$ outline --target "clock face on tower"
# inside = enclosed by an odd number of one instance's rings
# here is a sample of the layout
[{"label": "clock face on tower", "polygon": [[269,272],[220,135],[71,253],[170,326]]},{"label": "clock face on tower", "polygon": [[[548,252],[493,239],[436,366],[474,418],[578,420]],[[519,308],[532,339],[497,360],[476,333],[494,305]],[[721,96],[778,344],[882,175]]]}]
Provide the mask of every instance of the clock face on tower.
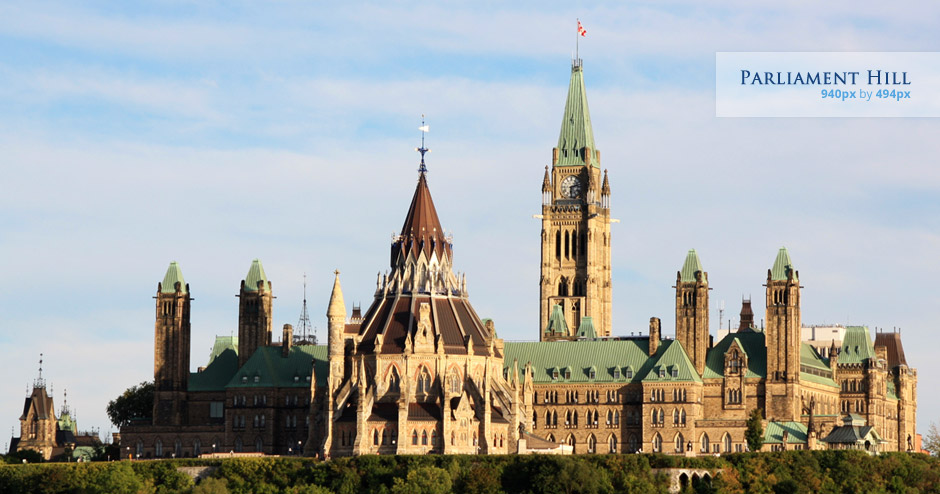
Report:
[{"label": "clock face on tower", "polygon": [[579,197],[581,193],[581,181],[574,175],[569,175],[561,182],[561,192],[564,197],[571,199]]}]

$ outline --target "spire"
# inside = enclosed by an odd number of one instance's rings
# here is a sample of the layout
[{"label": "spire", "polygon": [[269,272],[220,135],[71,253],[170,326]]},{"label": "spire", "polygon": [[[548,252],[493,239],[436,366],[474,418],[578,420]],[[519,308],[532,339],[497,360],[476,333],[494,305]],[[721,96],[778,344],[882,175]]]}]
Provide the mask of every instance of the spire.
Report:
[{"label": "spire", "polygon": [[254,259],[244,281],[246,291],[258,291],[258,283],[262,281],[264,289],[268,289],[268,281],[262,265],[260,259]]},{"label": "spire", "polygon": [[34,388],[44,389],[46,387],[46,383],[42,376],[43,354],[44,353],[40,353],[38,376],[34,383]]},{"label": "spire", "polygon": [[175,287],[177,282],[180,283],[180,289],[182,293],[187,293],[187,286],[182,274],[181,270],[177,262],[173,260],[170,264],[161,285],[161,293],[175,293],[176,289]]},{"label": "spire", "polygon": [[787,250],[785,247],[781,247],[778,253],[771,271],[771,281],[784,281],[788,279],[789,272],[792,271],[794,281],[798,281],[797,274]]},{"label": "spire", "polygon": [[[583,71],[580,63],[573,65],[561,128],[558,144],[558,160],[557,165],[583,165],[590,164],[599,168],[599,160],[596,151],[583,77]],[[588,148],[583,153],[583,148]]]},{"label": "spire", "polygon": [[543,180],[542,188],[542,192],[551,192],[551,184],[548,166],[545,167],[545,172]]},{"label": "spire", "polygon": [[416,256],[423,251],[428,258],[434,252],[440,258],[446,255],[449,259],[452,254],[450,244],[443,231],[427,184],[425,172],[420,172],[417,186],[400,234],[393,244],[392,249],[392,266],[395,266],[398,254],[406,255],[412,251]]},{"label": "spire", "polygon": [[683,265],[680,276],[680,282],[693,282],[697,281],[697,273],[704,272],[699,258],[695,250],[691,249],[688,253]]},{"label": "spire", "polygon": [[340,271],[336,269],[334,284],[332,290],[327,313],[328,318],[339,317],[345,319],[346,315],[345,305],[339,277]]},{"label": "spire", "polygon": [[605,169],[604,172],[604,176],[601,191],[602,195],[609,196],[611,192],[610,189],[608,178],[607,169]]}]

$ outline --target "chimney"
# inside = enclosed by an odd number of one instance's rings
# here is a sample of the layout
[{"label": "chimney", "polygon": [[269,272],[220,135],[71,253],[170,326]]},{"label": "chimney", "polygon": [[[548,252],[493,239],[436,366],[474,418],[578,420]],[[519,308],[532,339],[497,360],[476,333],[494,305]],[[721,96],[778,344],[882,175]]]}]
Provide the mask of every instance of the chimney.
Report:
[{"label": "chimney", "polygon": [[654,356],[658,349],[660,342],[660,331],[661,323],[659,318],[651,316],[649,326],[649,356]]},{"label": "chimney", "polygon": [[282,357],[288,357],[291,349],[293,337],[293,332],[291,324],[284,324],[283,328],[282,337]]}]

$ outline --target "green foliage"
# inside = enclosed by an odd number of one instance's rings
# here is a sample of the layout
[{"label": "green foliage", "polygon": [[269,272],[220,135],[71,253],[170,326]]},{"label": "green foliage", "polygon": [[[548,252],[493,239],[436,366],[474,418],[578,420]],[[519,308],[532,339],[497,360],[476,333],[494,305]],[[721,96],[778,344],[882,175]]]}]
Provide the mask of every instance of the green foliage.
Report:
[{"label": "green foliage", "polygon": [[763,440],[764,432],[762,424],[762,409],[756,408],[751,411],[746,423],[746,428],[745,437],[749,450],[753,452],[759,451],[763,444]]},{"label": "green foliage", "polygon": [[408,472],[405,479],[399,478],[394,479],[394,483],[391,490],[391,494],[447,494],[451,492],[452,484],[452,480],[449,472],[441,468],[430,466],[422,466]]},{"label": "green foliage", "polygon": [[[940,493],[940,459],[921,454],[889,453],[873,456],[857,451],[788,451],[768,453],[743,453],[714,457],[691,458],[662,455],[595,455],[555,456],[549,455],[469,456],[362,456],[322,462],[304,458],[236,458],[220,460],[190,459],[85,463],[0,464],[0,493],[98,493],[193,494],[281,493],[296,494],[421,493],[550,494],[627,492],[649,494],[667,491],[669,478],[652,470],[660,468],[700,468],[719,473],[710,484],[692,481],[685,491],[700,493],[814,493],[835,494],[861,492],[900,494],[927,492]],[[212,476],[194,486],[191,479],[177,469],[186,466],[217,466]]]},{"label": "green foliage", "polygon": [[23,460],[26,460],[26,463],[40,463],[44,461],[43,457],[36,451],[27,449],[25,450],[21,450],[4,456],[4,463],[19,464],[23,463]]},{"label": "green foliage", "polygon": [[924,434],[922,447],[930,452],[931,455],[936,456],[940,455],[940,432],[937,427],[936,423],[932,422],[931,423],[925,436]]},{"label": "green foliage", "polygon": [[132,420],[151,419],[154,402],[154,386],[153,382],[143,382],[138,385],[128,388],[117,398],[109,402],[106,411],[109,418],[114,426],[121,427],[130,424]]},{"label": "green foliage", "polygon": [[202,480],[192,489],[191,494],[229,494],[230,492],[227,487],[228,480],[209,477]]}]

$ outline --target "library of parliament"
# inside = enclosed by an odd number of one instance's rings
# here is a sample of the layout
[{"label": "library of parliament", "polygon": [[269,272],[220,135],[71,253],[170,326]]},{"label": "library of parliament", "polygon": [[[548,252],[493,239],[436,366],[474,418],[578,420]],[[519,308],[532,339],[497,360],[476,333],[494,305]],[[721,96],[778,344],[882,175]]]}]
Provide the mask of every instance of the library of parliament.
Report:
[{"label": "library of parliament", "polygon": [[[541,183],[541,244],[538,320],[530,342],[505,342],[497,336],[495,321],[479,317],[468,296],[466,277],[453,271],[453,239],[445,233],[434,205],[422,150],[416,186],[399,234],[391,240],[389,269],[377,279],[372,303],[364,312],[347,306],[337,270],[327,311],[328,343],[322,346],[296,337],[290,325],[283,325],[279,342],[273,341],[273,287],[256,259],[238,288],[238,336],[218,337],[208,363],[190,372],[191,291],[179,265],[173,262],[156,289],[153,417],[121,429],[122,453],[138,458],[268,454],[331,457],[368,454],[661,453],[695,455],[745,451],[746,419],[755,408],[763,415],[764,450],[852,448],[873,452],[915,450],[917,372],[906,361],[899,333],[871,332],[865,327],[847,327],[827,345],[803,341],[800,274],[787,249],[767,253],[767,266],[754,266],[755,280],[766,284],[764,328],[756,328],[749,300],[743,303],[739,327],[718,338],[710,330],[709,276],[696,250],[676,260],[675,289],[675,337],[667,337],[658,317],[650,317],[648,333],[641,336],[616,336],[611,325],[611,182],[595,145],[581,61],[573,62],[559,137]],[[458,184],[435,183],[438,192]]]}]

